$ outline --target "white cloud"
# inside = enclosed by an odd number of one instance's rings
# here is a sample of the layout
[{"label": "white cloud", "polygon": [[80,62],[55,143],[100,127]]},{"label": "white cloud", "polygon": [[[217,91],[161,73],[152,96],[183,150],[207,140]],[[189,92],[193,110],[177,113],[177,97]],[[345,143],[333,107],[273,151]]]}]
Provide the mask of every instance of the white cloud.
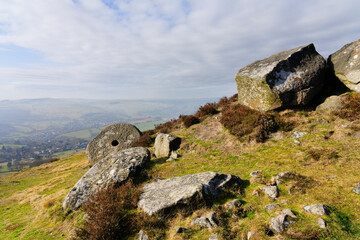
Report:
[{"label": "white cloud", "polygon": [[[277,52],[312,42],[325,57],[345,44],[359,38],[358,27],[360,23],[360,15],[356,13],[360,6],[360,2],[356,1],[313,0],[297,1],[280,0],[276,1],[258,0],[209,0],[205,1],[197,0],[154,0],[150,1],[82,0],[75,1],[67,0],[7,0],[0,3],[0,46],[2,50],[9,44],[35,50],[45,59],[41,62],[35,62],[28,68],[0,66],[1,98],[45,97],[50,96],[65,97],[124,98],[195,97],[231,95],[237,91],[233,78],[237,70],[253,61]],[[53,64],[43,64],[44,60]]]}]

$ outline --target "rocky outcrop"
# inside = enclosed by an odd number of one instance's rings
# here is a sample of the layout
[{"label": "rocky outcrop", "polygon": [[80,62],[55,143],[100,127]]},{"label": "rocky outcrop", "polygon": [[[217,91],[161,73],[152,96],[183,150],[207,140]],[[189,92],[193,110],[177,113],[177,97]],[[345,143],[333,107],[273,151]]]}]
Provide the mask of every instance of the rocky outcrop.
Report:
[{"label": "rocky outcrop", "polygon": [[323,85],[325,70],[326,72],[326,61],[321,55],[317,53],[313,44],[300,47],[275,54],[265,59],[253,63],[239,70],[235,78],[238,90],[238,97],[239,103],[261,111],[265,111],[283,107],[304,105],[308,104],[317,93],[319,93]]},{"label": "rocky outcrop", "polygon": [[204,172],[202,173],[187,175],[180,177],[176,177],[169,179],[155,181],[144,186],[138,205],[140,208],[150,215],[157,214],[163,214],[170,213],[174,210],[180,208],[189,208],[193,209],[212,204],[215,198],[220,192],[234,188],[238,189],[241,182],[239,177],[232,175],[221,174],[214,172]]},{"label": "rocky outcrop", "polygon": [[63,204],[63,209],[75,210],[82,206],[85,203],[101,189],[104,189],[112,186],[115,184],[120,184],[132,177],[134,177],[150,159],[150,152],[145,148],[141,147],[137,147],[124,150],[111,154],[107,157],[96,163],[75,185],[69,192],[65,198]]},{"label": "rocky outcrop", "polygon": [[89,143],[86,149],[86,154],[88,158],[92,165],[99,161],[103,159],[112,153],[118,152],[124,149],[130,148],[134,142],[140,138],[141,132],[134,126],[130,124],[123,123],[116,124],[110,125],[105,128],[93,139]]},{"label": "rocky outcrop", "polygon": [[270,227],[274,232],[279,233],[283,233],[290,224],[295,223],[295,222],[292,217],[286,214],[281,214],[275,218],[271,218],[270,221]]},{"label": "rocky outcrop", "polygon": [[154,153],[157,158],[162,157],[169,157],[173,151],[175,151],[179,148],[181,143],[181,139],[180,138],[169,134],[159,133],[156,137],[154,147]]},{"label": "rocky outcrop", "polygon": [[350,89],[357,92],[360,92],[360,39],[348,44],[343,47],[338,51],[330,55],[328,59],[328,63],[333,69],[335,74],[340,80],[342,82]]}]

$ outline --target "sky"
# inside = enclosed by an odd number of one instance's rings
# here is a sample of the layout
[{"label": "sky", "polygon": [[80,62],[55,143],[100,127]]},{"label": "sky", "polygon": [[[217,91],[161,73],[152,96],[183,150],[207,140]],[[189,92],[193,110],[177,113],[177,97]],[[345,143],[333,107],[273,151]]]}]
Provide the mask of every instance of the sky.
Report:
[{"label": "sky", "polygon": [[0,0],[0,99],[49,98],[135,99],[184,98],[197,98],[230,96],[237,92],[234,77],[240,68],[275,53],[314,42],[317,51],[325,57],[338,50],[344,45],[360,38],[360,0],[354,0],[213,0]]}]

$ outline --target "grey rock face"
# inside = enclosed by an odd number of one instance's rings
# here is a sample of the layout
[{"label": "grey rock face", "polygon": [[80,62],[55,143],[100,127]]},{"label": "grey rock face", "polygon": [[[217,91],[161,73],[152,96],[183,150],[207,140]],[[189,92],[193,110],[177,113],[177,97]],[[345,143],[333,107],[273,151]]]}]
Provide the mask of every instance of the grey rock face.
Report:
[{"label": "grey rock face", "polygon": [[242,201],[240,199],[236,199],[231,201],[227,203],[226,204],[226,208],[229,209],[234,209],[240,207],[242,205]]},{"label": "grey rock face", "polygon": [[357,185],[352,191],[357,194],[360,194],[360,181]]},{"label": "grey rock face", "polygon": [[143,230],[140,230],[139,233],[139,240],[149,240],[148,236],[146,234]]},{"label": "grey rock face", "polygon": [[65,198],[63,204],[63,210],[67,209],[76,210],[89,200],[90,198],[100,190],[110,187],[115,184],[120,184],[123,182],[136,175],[150,158],[150,153],[146,148],[140,147],[126,149],[109,155],[109,156],[98,162],[86,173],[82,177],[69,192]]},{"label": "grey rock face", "polygon": [[256,170],[258,171],[254,171],[250,173],[250,176],[256,178],[260,178],[262,176],[262,172],[264,171],[261,170]]},{"label": "grey rock face", "polygon": [[343,97],[346,95],[342,95],[338,96],[334,95],[327,98],[326,99],[323,103],[317,106],[316,111],[320,113],[327,113],[335,110],[339,110],[342,108],[343,104]]},{"label": "grey rock face", "polygon": [[315,204],[311,205],[303,206],[303,210],[312,214],[321,215],[329,215],[329,209],[326,205],[320,204]]},{"label": "grey rock face", "polygon": [[272,203],[267,205],[266,204],[265,209],[268,211],[272,211],[277,208],[281,206],[275,203]]},{"label": "grey rock face", "polygon": [[293,218],[297,218],[295,214],[290,210],[292,209],[287,208],[285,209],[284,209],[279,213],[282,214],[286,214],[291,217]]},{"label": "grey rock face", "polygon": [[292,217],[286,214],[282,214],[275,218],[271,218],[270,221],[270,227],[273,231],[277,233],[281,233],[285,231],[288,226],[293,223],[295,223],[295,222],[292,218]]},{"label": "grey rock face", "polygon": [[115,124],[107,126],[93,139],[89,143],[86,149],[86,154],[88,158],[92,165],[109,155],[109,154],[117,152],[124,149],[130,148],[133,143],[140,138],[141,132],[134,126],[130,124],[124,123],[118,123],[120,124]]},{"label": "grey rock face", "polygon": [[275,198],[278,196],[278,190],[277,186],[267,186],[260,189],[267,195],[274,199]]},{"label": "grey rock face", "polygon": [[155,152],[154,150],[155,155],[157,158],[162,157],[168,157],[171,155],[172,151],[176,151],[180,146],[181,142],[181,139],[180,138],[169,134],[159,133],[156,138],[155,141],[154,146]]},{"label": "grey rock face", "polygon": [[193,225],[197,225],[208,228],[212,228],[217,227],[217,225],[215,217],[215,213],[214,212],[210,212],[206,217],[200,217],[195,219],[190,223]]},{"label": "grey rock face", "polygon": [[239,70],[235,78],[237,85],[239,103],[261,111],[265,111],[275,109],[280,107],[304,105],[310,102],[313,97],[320,91],[323,85],[324,75],[326,68],[326,61],[321,55],[317,53],[313,44],[300,47],[275,54],[265,59],[253,63]]},{"label": "grey rock face", "polygon": [[241,182],[240,178],[233,175],[227,175],[214,172],[206,172],[202,173],[187,175],[180,177],[176,177],[169,179],[155,181],[144,186],[138,205],[140,208],[150,215],[157,214],[162,214],[170,212],[178,208],[190,207],[195,208],[206,205],[212,204],[215,196],[225,189],[238,188]]},{"label": "grey rock face", "polygon": [[360,39],[344,46],[338,51],[329,56],[328,61],[329,65],[333,67],[336,76],[350,89],[357,92],[360,92]]},{"label": "grey rock face", "polygon": [[320,218],[319,219],[318,217],[317,222],[320,228],[326,229],[326,223],[324,219]]},{"label": "grey rock face", "polygon": [[307,135],[309,133],[306,132],[294,131],[292,135],[291,134],[292,138],[297,138],[295,139],[301,138]]},{"label": "grey rock face", "polygon": [[218,240],[218,234],[214,234],[212,235],[207,239],[210,240]]}]

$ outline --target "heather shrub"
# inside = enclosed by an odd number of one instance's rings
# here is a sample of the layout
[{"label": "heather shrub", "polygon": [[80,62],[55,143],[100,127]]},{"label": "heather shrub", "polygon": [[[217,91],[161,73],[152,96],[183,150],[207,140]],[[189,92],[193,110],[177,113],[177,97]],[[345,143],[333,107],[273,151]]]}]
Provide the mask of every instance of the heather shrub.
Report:
[{"label": "heather shrub", "polygon": [[193,125],[199,123],[200,123],[200,119],[197,117],[193,115],[180,115],[179,118],[183,123],[186,128],[188,128]]},{"label": "heather shrub", "polygon": [[238,94],[235,94],[229,98],[229,101],[232,102],[237,102],[238,100]]},{"label": "heather shrub", "polygon": [[141,137],[132,144],[132,147],[150,147],[154,142],[154,138],[150,136],[152,135],[156,132],[153,130],[148,130],[143,132]]},{"label": "heather shrub", "polygon": [[157,133],[168,133],[172,131],[175,127],[178,122],[176,119],[173,119],[165,123],[161,124],[160,124],[156,126],[154,131]]},{"label": "heather shrub", "polygon": [[203,106],[200,106],[199,110],[196,112],[195,116],[200,117],[206,116],[209,115],[213,115],[219,113],[219,111],[217,109],[217,104],[215,103],[208,103]]},{"label": "heather shrub", "polygon": [[346,95],[343,100],[343,105],[341,109],[341,110],[334,111],[333,113],[344,119],[349,119],[347,120],[353,121],[359,119],[360,113],[360,94],[358,93],[354,93],[352,94]]}]

